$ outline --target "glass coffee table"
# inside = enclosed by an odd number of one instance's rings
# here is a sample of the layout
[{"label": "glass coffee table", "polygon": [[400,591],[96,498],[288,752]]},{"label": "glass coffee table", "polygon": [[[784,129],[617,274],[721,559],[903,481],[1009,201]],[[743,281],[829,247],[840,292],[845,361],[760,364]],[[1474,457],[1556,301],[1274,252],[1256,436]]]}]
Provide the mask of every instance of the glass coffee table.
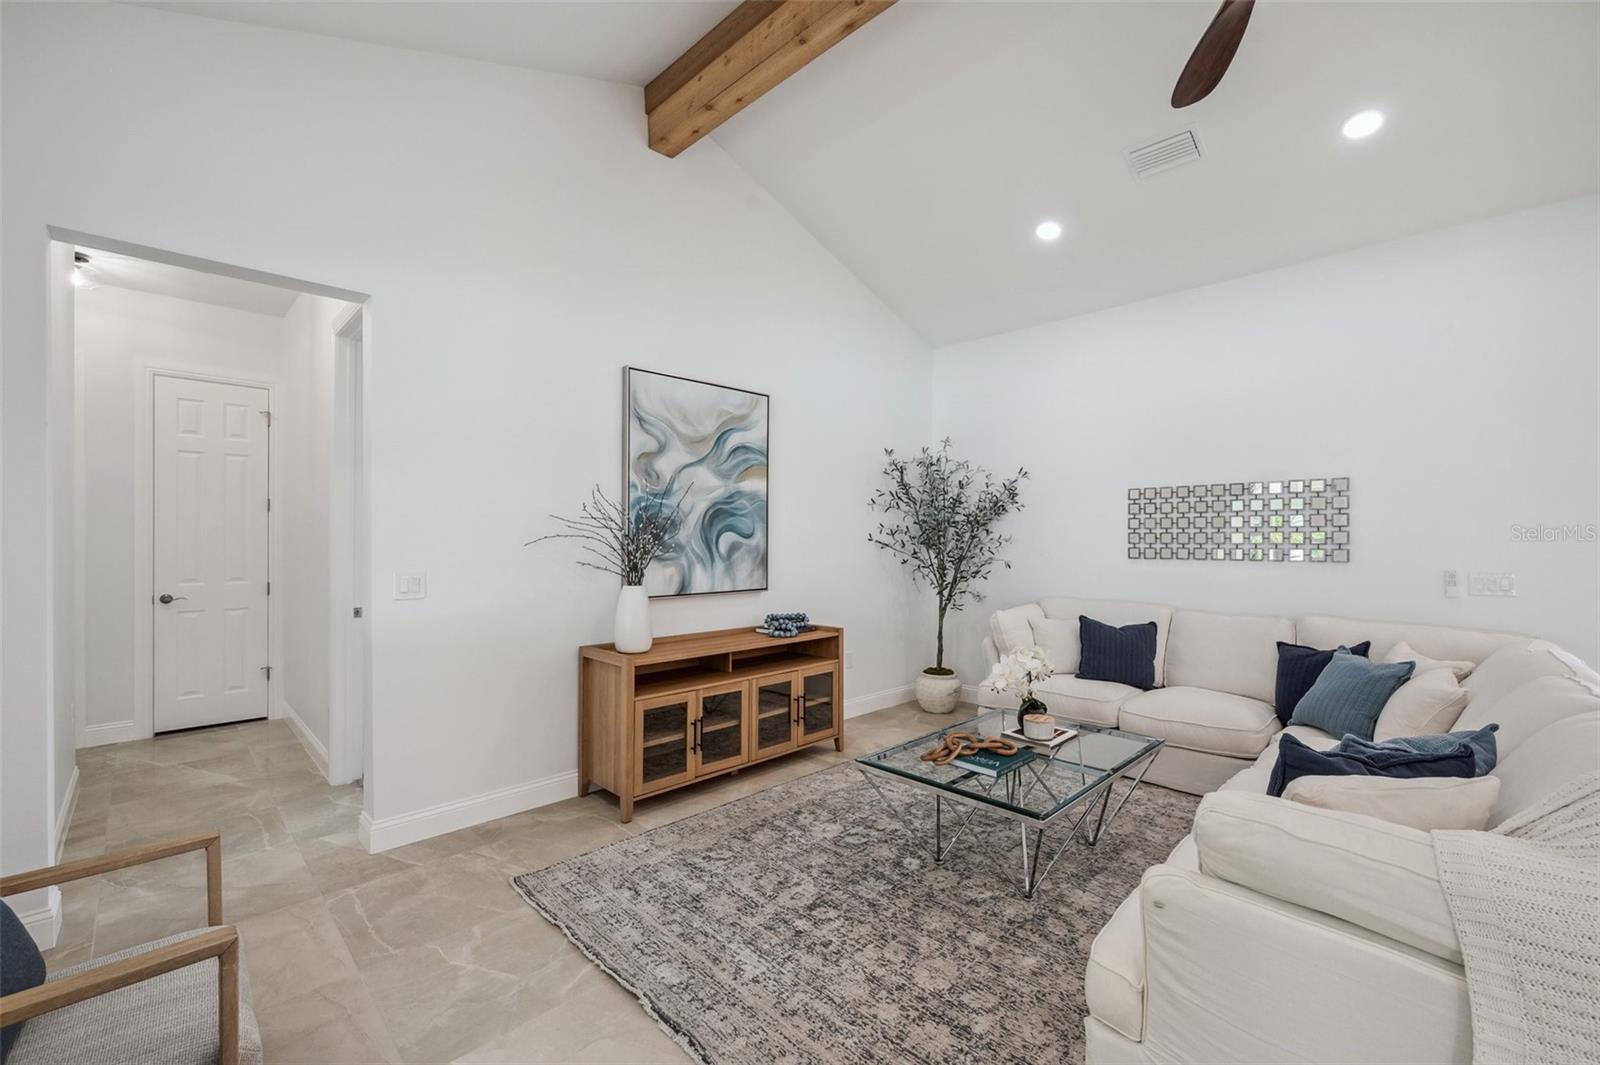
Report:
[{"label": "glass coffee table", "polygon": [[[921,760],[922,754],[942,744],[948,734],[960,732],[995,738],[1016,722],[1016,711],[991,710],[920,737],[856,759],[856,764],[883,803],[916,838],[920,833],[904,806],[891,793],[912,791],[911,802],[933,798],[933,856],[942,863],[981,810],[1000,815],[1019,823],[1022,847],[1021,887],[1023,896],[1031,898],[1068,844],[1076,838],[1093,847],[1136,789],[1166,741],[1121,730],[1066,721],[1057,723],[1078,729],[1078,735],[1053,749],[1034,747],[1035,758],[995,778],[952,764],[941,766]],[[1127,791],[1111,806],[1115,782],[1124,777],[1132,781]],[[1046,831],[1058,832],[1061,837],[1047,857]],[[946,806],[955,829],[946,842]],[[989,853],[1005,877],[1013,876]]]}]

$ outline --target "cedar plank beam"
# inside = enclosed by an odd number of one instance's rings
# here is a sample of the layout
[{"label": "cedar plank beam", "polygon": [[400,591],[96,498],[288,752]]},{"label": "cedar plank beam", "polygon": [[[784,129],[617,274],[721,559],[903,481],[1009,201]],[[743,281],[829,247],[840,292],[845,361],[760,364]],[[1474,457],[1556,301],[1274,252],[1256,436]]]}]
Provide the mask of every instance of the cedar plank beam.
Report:
[{"label": "cedar plank beam", "polygon": [[645,87],[649,148],[673,158],[892,4],[895,0],[746,0]]}]

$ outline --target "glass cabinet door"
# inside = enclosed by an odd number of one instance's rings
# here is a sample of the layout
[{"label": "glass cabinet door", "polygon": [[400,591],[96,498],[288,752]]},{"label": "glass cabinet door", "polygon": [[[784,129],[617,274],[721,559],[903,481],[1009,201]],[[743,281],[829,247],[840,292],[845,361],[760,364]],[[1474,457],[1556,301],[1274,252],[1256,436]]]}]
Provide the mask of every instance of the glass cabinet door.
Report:
[{"label": "glass cabinet door", "polygon": [[810,671],[803,671],[801,678],[798,741],[802,743],[835,735],[839,718],[837,673],[834,667],[830,666]]},{"label": "glass cabinet door", "polygon": [[758,680],[754,684],[756,695],[756,716],[751,757],[755,758],[791,749],[795,746],[796,701],[798,693],[798,676],[792,672]]},{"label": "glass cabinet door", "polygon": [[697,694],[688,693],[640,700],[636,702],[636,736],[641,749],[637,760],[639,777],[636,783],[638,793],[643,794],[690,779],[694,776],[693,728],[697,707]]},{"label": "glass cabinet door", "polygon": [[700,691],[700,712],[695,739],[698,769],[708,771],[739,764],[747,760],[746,749],[747,726],[746,721],[749,687],[745,682],[722,690],[708,689]]}]

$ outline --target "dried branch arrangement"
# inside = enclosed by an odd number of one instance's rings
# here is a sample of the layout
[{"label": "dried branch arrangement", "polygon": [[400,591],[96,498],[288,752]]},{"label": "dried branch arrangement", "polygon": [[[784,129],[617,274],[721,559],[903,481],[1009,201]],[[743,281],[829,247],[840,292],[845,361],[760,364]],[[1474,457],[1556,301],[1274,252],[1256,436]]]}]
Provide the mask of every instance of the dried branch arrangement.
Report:
[{"label": "dried branch arrangement", "polygon": [[680,508],[687,488],[669,508],[667,490],[639,495],[628,508],[611,499],[596,485],[576,517],[550,516],[566,530],[529,540],[524,546],[560,539],[578,540],[582,551],[589,557],[577,559],[579,565],[620,576],[625,586],[640,586],[650,563],[662,555],[681,527],[682,519]]}]

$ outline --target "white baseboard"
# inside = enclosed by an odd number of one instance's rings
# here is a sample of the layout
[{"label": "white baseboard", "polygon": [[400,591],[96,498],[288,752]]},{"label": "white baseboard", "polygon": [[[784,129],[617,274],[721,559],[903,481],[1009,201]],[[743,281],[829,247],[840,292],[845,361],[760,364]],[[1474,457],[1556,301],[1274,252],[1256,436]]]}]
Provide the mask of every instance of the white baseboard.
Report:
[{"label": "white baseboard", "polygon": [[286,719],[309,756],[326,780],[328,774],[328,753],[325,746],[286,700],[279,700],[282,711],[281,716]]},{"label": "white baseboard", "polygon": [[68,831],[79,796],[80,775],[78,767],[74,765],[71,774],[66,795],[57,816],[54,828],[54,864],[61,864]]},{"label": "white baseboard", "polygon": [[915,698],[915,685],[906,685],[856,697],[846,698],[844,717],[848,719],[911,701]]},{"label": "white baseboard", "polygon": [[60,889],[52,885],[44,890],[44,904],[26,911],[18,910],[16,914],[41,952],[53,948],[58,940],[62,921]]},{"label": "white baseboard", "polygon": [[376,853],[577,796],[577,772],[573,770],[543,779],[512,786],[396,816],[373,820],[364,810],[359,819],[359,839],[371,853]]},{"label": "white baseboard", "polygon": [[140,729],[134,720],[83,726],[77,746],[81,749],[148,738]]}]

